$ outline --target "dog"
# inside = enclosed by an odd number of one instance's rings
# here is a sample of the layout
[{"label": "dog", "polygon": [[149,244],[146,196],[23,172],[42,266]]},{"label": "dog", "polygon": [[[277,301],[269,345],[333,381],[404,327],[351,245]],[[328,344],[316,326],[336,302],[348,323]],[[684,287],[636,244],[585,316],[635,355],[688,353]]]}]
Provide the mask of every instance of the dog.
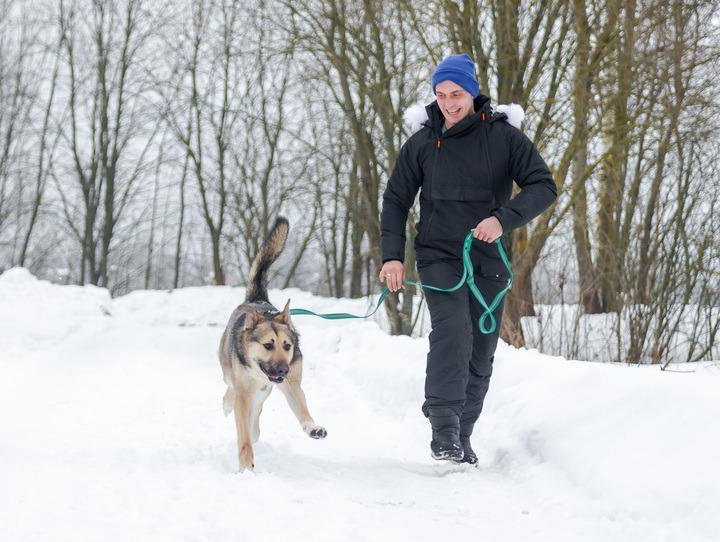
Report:
[{"label": "dog", "polygon": [[219,359],[227,390],[223,398],[223,409],[226,416],[233,410],[235,418],[240,471],[254,470],[254,459],[253,444],[259,440],[259,419],[264,402],[276,385],[283,393],[291,409],[298,420],[304,432],[314,439],[324,439],[327,435],[325,428],[316,424],[309,412],[305,395],[301,387],[302,371],[302,355],[299,344],[299,335],[290,319],[289,300],[281,312],[269,302],[267,291],[267,276],[269,268],[283,250],[290,229],[287,219],[279,216],[272,229],[252,263],[244,302],[233,311],[222,336],[219,349]]}]

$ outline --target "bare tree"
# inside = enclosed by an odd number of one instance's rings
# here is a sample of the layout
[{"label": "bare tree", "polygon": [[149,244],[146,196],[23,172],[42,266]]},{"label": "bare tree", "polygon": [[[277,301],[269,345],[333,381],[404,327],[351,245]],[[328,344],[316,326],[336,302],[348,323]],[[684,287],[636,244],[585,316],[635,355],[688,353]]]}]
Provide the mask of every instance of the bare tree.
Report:
[{"label": "bare tree", "polygon": [[[550,165],[561,193],[554,207],[511,235],[516,281],[506,305],[502,336],[516,345],[525,343],[572,356],[657,363],[717,356],[719,240],[715,223],[720,205],[713,181],[718,175],[718,3],[699,0],[555,0],[390,2],[333,0],[201,0],[176,3],[141,0],[56,0],[34,14],[27,3],[0,0],[0,266],[20,264],[63,282],[96,283],[118,293],[134,287],[241,281],[273,219],[281,212],[292,218],[293,234],[282,265],[275,266],[277,284],[308,286],[338,296],[373,293],[379,258],[379,198],[401,146],[409,135],[402,113],[422,97],[433,65],[450,52],[468,52],[477,61],[482,91],[502,102],[519,102],[527,112],[526,130]],[[418,314],[413,290],[390,297],[387,313],[393,333],[411,333]],[[415,210],[409,212],[405,266],[412,271]],[[579,310],[552,310],[535,303],[569,302],[576,294]],[[552,280],[533,281],[532,269],[552,274]],[[592,346],[589,336],[603,336],[603,353]]]},{"label": "bare tree", "polygon": [[[341,126],[346,127],[355,146],[348,158],[350,182],[347,215],[349,221],[350,249],[351,295],[358,295],[364,265],[360,265],[365,253],[375,269],[380,267],[379,199],[381,182],[389,176],[402,141],[406,136],[401,115],[418,96],[418,76],[411,75],[419,59],[415,53],[401,4],[397,2],[380,3],[369,1],[358,4],[330,0],[317,2],[283,3],[293,16],[289,30],[312,61],[308,66],[307,72],[339,108],[345,121]],[[405,292],[400,306],[396,295],[389,300],[388,313],[393,333],[408,333],[412,325],[413,293],[410,289]],[[411,246],[414,230],[410,227],[406,267],[413,271],[414,263]],[[367,242],[367,251],[361,248]]]},{"label": "bare tree", "polygon": [[261,2],[250,25],[254,36],[249,44],[246,61],[265,68],[248,77],[242,94],[239,98],[239,107],[242,112],[237,135],[247,135],[243,144],[234,146],[231,151],[236,180],[230,207],[235,228],[231,238],[237,239],[241,257],[238,261],[238,272],[243,276],[280,211],[297,215],[292,231],[301,233],[303,239],[293,245],[294,253],[285,282],[293,275],[314,233],[318,212],[316,207],[309,213],[307,207],[313,196],[313,190],[305,185],[310,158],[303,145],[296,143],[292,134],[300,131],[305,108],[303,100],[294,100],[289,94],[293,84],[299,84],[300,78],[293,65],[295,52],[293,40],[285,40],[281,30],[274,25],[272,8]]},{"label": "bare tree", "polygon": [[24,179],[26,172],[23,157],[29,143],[30,133],[30,121],[36,95],[33,89],[36,85],[30,66],[34,56],[32,45],[34,37],[30,26],[21,26],[18,33],[11,31],[17,22],[21,19],[23,6],[18,3],[7,0],[0,3],[0,243],[6,243],[8,248],[7,264],[16,264],[15,249],[17,244],[24,198]]},{"label": "bare tree", "polygon": [[39,134],[39,152],[37,160],[34,189],[30,206],[30,212],[25,231],[18,261],[19,266],[25,266],[33,233],[36,228],[46,190],[50,170],[59,139],[59,131],[56,126],[52,124],[52,114],[56,92],[61,59],[60,55],[61,45],[58,41],[55,45],[55,53],[50,52],[50,47],[44,51],[45,56],[53,58],[52,74],[50,81],[49,92],[44,109],[42,123]]},{"label": "bare tree", "polygon": [[[152,21],[144,16],[142,0],[128,0],[122,4],[98,0],[87,5],[78,1],[60,3],[61,36],[67,64],[69,125],[62,133],[73,163],[68,166],[74,175],[81,202],[78,206],[72,189],[63,181],[57,183],[68,225],[81,245],[80,283],[88,281],[94,284],[109,285],[108,265],[115,228],[131,201],[137,184],[148,165],[148,153],[160,123],[143,124],[149,119],[143,116],[142,97],[147,82],[139,64],[144,45],[153,30]],[[91,20],[82,20],[81,14],[91,14]]]}]

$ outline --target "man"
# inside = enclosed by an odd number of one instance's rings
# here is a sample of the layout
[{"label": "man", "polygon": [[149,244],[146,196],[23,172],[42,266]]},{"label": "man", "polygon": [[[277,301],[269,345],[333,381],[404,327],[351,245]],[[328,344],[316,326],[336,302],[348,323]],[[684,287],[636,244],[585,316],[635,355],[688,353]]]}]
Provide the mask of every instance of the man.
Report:
[{"label": "man", "polygon": [[[447,56],[437,67],[432,77],[432,87],[437,100],[426,107],[428,120],[402,147],[384,194],[381,224],[383,266],[379,277],[393,292],[403,288],[404,271],[405,231],[408,211],[420,189],[420,215],[415,242],[417,266],[422,283],[444,288],[457,284],[463,270],[461,256],[464,236],[472,229],[474,238],[471,256],[475,270],[475,282],[489,303],[506,284],[508,274],[493,242],[504,234],[527,223],[551,205],[556,197],[556,188],[550,171],[532,143],[519,129],[509,124],[506,114],[491,111],[489,97],[480,94],[473,61],[465,54]],[[432,426],[431,454],[432,458],[477,463],[477,457],[470,444],[470,436],[481,411],[491,375],[503,307],[502,302],[493,313],[498,325],[494,334],[482,334],[477,323],[483,311],[466,286],[452,293],[424,290],[433,326],[429,338],[423,411]],[[522,190],[510,200],[513,179]]]}]

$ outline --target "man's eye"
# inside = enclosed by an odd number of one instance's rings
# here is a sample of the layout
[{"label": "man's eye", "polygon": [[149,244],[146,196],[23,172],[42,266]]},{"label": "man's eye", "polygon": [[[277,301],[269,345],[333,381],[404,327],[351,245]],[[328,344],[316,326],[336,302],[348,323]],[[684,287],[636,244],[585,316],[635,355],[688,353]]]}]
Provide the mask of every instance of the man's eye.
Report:
[{"label": "man's eye", "polygon": [[262,346],[264,346],[266,350],[273,350],[274,346],[274,344],[272,343],[266,343]]}]

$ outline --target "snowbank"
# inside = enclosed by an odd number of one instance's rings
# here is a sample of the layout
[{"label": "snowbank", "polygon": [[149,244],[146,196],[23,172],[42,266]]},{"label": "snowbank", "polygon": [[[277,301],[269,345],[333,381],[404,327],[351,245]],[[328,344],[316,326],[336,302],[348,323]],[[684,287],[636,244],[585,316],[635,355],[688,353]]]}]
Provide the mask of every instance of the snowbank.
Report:
[{"label": "snowbank", "polygon": [[[278,392],[270,397],[263,413],[254,473],[238,474],[233,420],[222,416],[221,398],[224,391],[215,352],[225,320],[244,295],[242,288],[214,287],[134,293],[114,300],[102,288],[55,286],[35,279],[24,270],[13,269],[0,276],[0,521],[4,540],[434,540],[458,537],[491,540],[711,541],[720,530],[716,504],[720,498],[720,438],[714,429],[720,416],[720,372],[715,364],[696,364],[694,373],[660,372],[657,367],[613,365],[564,360],[500,345],[484,414],[472,438],[481,460],[478,469],[439,464],[429,459],[427,422],[421,417],[426,338],[390,337],[371,321],[326,321],[306,316],[297,316],[306,362],[304,385],[312,415],[329,430],[325,441],[306,438]],[[320,298],[297,290],[270,291],[271,301],[320,311],[365,312],[370,301]]]}]

